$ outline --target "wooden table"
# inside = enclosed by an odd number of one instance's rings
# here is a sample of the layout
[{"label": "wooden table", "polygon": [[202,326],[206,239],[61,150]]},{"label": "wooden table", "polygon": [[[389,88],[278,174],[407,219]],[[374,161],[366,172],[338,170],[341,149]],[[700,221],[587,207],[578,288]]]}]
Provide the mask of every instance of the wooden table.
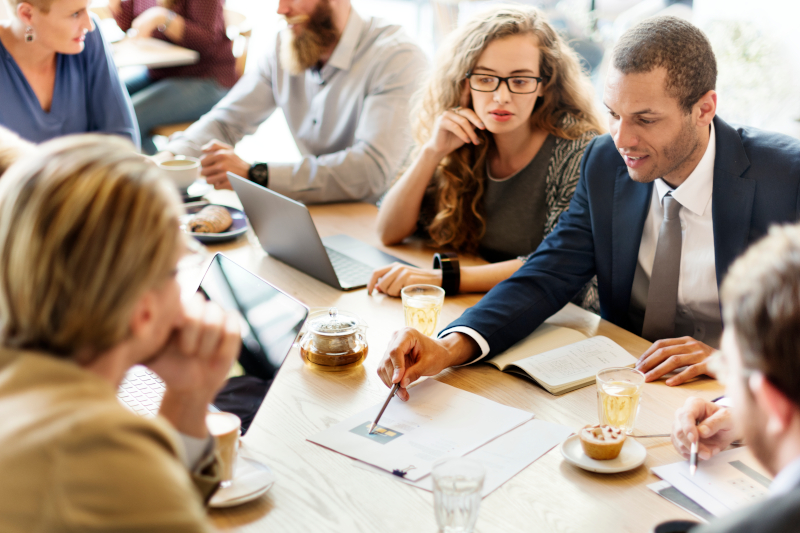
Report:
[{"label": "wooden table", "polygon": [[160,68],[193,64],[199,62],[199,52],[176,45],[172,43],[150,37],[137,37],[135,38],[126,38],[111,45],[115,63],[118,68],[133,66],[143,66],[151,68]]},{"label": "wooden table", "polygon": [[[312,307],[336,307],[358,313],[367,321],[370,352],[363,367],[344,373],[322,373],[305,367],[296,348],[291,351],[244,441],[248,453],[272,468],[278,480],[264,497],[237,508],[211,511],[212,521],[222,530],[262,532],[349,531],[378,532],[412,531],[418,533],[436,531],[432,494],[355,467],[350,459],[306,441],[308,437],[386,398],[387,390],[375,373],[392,333],[404,325],[401,301],[384,295],[367,296],[365,289],[342,293],[265,255],[252,234],[240,241],[212,249],[219,250]],[[478,532],[534,531],[539,532],[644,533],[663,520],[692,517],[645,487],[656,480],[649,468],[681,460],[668,438],[642,440],[649,452],[645,466],[617,475],[592,474],[567,464],[556,447],[482,501],[477,527]],[[597,421],[595,387],[587,387],[556,398],[526,379],[503,373],[488,365],[479,364],[441,373],[438,380],[504,404],[533,412],[537,418],[578,428]],[[387,248],[380,245],[374,229],[376,207],[365,204],[341,204],[311,207],[311,213],[322,236],[344,232],[419,266],[429,265],[432,252],[419,244]],[[718,396],[722,388],[713,380],[704,379],[673,389],[661,382],[645,385],[636,433],[645,434],[670,432],[674,412],[691,394],[708,399]],[[572,327],[588,335],[604,334],[638,357],[650,343],[571,304],[547,321],[554,324]],[[480,295],[461,295],[445,299],[440,329],[480,299]],[[238,205],[235,195],[214,193],[216,202]]]}]

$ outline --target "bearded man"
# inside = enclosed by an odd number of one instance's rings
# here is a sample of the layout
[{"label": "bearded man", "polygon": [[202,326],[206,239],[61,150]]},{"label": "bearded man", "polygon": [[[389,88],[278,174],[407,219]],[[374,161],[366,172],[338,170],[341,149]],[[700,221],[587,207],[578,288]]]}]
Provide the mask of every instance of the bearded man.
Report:
[{"label": "bearded man", "polygon": [[[203,177],[217,188],[231,188],[226,173],[231,172],[304,203],[313,203],[360,200],[375,201],[383,194],[397,173],[411,146],[408,103],[427,67],[425,55],[399,27],[374,18],[363,18],[350,6],[350,0],[280,0],[277,13],[287,21],[287,27],[259,59],[255,68],[249,70],[215,107],[184,132],[173,136],[166,148],[167,153],[201,157]],[[252,134],[277,108],[281,108],[303,159],[296,163],[246,162],[234,153],[234,147],[245,135]]]},{"label": "bearded man", "polygon": [[637,366],[650,382],[682,367],[689,367],[666,380],[667,385],[677,385],[708,371],[706,362],[722,333],[718,287],[734,259],[776,223],[796,221],[800,212],[800,142],[789,137],[744,127],[732,127],[716,115],[716,60],[709,41],[699,29],[676,17],[653,17],[626,31],[614,48],[603,97],[608,113],[610,134],[597,137],[585,149],[575,195],[553,231],[514,275],[501,283],[433,340],[407,329],[394,336],[378,372],[387,386],[400,382],[399,397],[408,399],[406,387],[421,375],[435,375],[445,367],[473,362],[506,350],[567,304],[595,274],[602,317],[655,343],[640,358]]}]

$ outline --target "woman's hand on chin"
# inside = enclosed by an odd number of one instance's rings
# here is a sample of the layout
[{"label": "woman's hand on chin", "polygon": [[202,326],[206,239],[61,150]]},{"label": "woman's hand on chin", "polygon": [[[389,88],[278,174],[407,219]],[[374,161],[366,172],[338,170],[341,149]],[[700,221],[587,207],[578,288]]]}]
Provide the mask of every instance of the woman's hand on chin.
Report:
[{"label": "woman's hand on chin", "polygon": [[482,142],[475,129],[485,129],[485,126],[477,115],[472,109],[464,107],[458,107],[446,111],[437,118],[433,130],[433,136],[426,144],[426,148],[434,152],[440,156],[444,157],[465,144],[478,145]]}]

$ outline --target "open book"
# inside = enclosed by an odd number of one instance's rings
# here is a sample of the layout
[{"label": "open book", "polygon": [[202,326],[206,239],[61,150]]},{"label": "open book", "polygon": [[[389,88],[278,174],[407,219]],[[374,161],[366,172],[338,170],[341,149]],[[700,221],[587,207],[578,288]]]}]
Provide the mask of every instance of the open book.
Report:
[{"label": "open book", "polygon": [[522,375],[532,379],[553,395],[559,395],[594,383],[597,372],[601,369],[611,367],[630,367],[636,363],[636,358],[607,337],[597,336],[590,338],[573,329],[551,325],[545,323],[528,336],[504,352],[487,361],[500,370]]}]

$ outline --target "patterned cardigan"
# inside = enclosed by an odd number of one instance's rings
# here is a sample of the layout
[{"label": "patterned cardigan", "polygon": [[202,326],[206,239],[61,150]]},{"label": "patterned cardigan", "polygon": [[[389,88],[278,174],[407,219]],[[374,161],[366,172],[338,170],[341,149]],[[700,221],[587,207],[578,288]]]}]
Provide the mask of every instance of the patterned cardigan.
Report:
[{"label": "patterned cardigan", "polygon": [[[548,211],[545,225],[543,238],[547,237],[554,229],[561,214],[566,211],[577,187],[580,175],[580,165],[585,148],[592,139],[598,135],[594,132],[588,132],[574,140],[557,137],[548,166],[546,176],[546,206]],[[588,310],[599,313],[599,301],[596,276],[594,277],[572,301]],[[535,251],[527,256],[518,258],[525,262]]]},{"label": "patterned cardigan", "polygon": [[[561,214],[567,210],[576,189],[580,174],[580,165],[585,148],[592,139],[598,135],[594,132],[587,132],[576,139],[570,140],[555,136],[555,143],[547,168],[545,181],[546,205],[547,212],[543,238],[547,237],[554,229]],[[417,234],[421,236],[430,237],[427,230],[436,215],[435,181],[433,179],[424,196],[420,210]],[[599,313],[599,305],[596,278],[593,278],[572,301],[588,310]],[[565,127],[576,120],[567,116],[562,123]],[[518,257],[524,262],[530,255]]]}]

